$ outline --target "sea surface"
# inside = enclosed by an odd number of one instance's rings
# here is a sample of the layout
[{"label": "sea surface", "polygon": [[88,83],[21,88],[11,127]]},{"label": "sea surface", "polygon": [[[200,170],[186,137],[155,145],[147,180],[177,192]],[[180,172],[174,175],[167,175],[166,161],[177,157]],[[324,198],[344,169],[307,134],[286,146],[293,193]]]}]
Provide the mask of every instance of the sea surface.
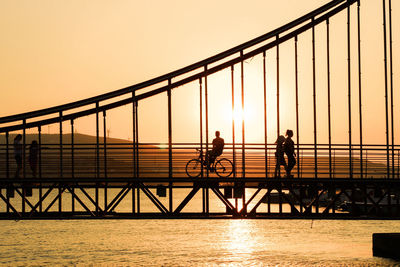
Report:
[{"label": "sea surface", "polygon": [[279,219],[263,220],[250,219],[198,220],[173,219],[161,220],[97,220],[50,220],[0,221],[0,266],[69,266],[73,265],[82,266],[241,266],[400,266],[400,262],[372,256],[372,233],[381,232],[400,232],[400,221],[372,220],[283,220]]}]

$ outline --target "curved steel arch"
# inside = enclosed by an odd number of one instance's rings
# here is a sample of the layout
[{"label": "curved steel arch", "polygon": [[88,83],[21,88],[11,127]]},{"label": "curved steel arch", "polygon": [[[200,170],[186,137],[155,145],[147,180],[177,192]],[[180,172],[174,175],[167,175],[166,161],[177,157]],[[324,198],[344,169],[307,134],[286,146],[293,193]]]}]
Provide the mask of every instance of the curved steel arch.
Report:
[{"label": "curved steel arch", "polygon": [[[278,45],[298,36],[300,34],[325,21],[358,1],[359,0],[334,0],[305,15],[270,32],[237,46],[213,56],[180,69],[144,82],[114,91],[93,97],[49,108],[3,117],[0,118],[0,124],[22,121],[22,123],[11,126],[0,127],[0,133],[1,133],[42,126],[62,121],[66,121],[122,106],[130,103],[141,100],[194,81],[203,77],[217,72],[260,54]],[[132,93],[135,92],[135,99],[131,96],[125,99],[106,105],[100,106],[99,102]],[[136,91],[158,84],[163,82],[169,82],[168,85],[138,95]],[[61,116],[62,112],[86,106],[96,103],[97,107]],[[197,73],[190,76],[174,82],[171,81],[182,75],[186,74],[201,68],[205,68]],[[216,63],[238,53],[240,54],[236,57],[206,70],[206,66]],[[26,123],[26,120],[38,117],[51,115],[52,114],[57,115],[52,118]],[[276,38],[270,42],[245,53],[244,50],[249,49],[273,38]]]}]

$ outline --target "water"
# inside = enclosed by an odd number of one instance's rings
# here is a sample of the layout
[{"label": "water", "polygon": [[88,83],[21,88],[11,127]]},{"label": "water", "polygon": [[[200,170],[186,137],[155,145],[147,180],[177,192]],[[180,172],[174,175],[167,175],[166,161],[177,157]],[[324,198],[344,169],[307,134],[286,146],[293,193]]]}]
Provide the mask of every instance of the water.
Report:
[{"label": "water", "polygon": [[363,266],[387,266],[400,265],[400,262],[372,256],[372,232],[400,232],[400,222],[396,221],[306,220],[232,220],[57,220],[35,221],[0,221],[0,264],[13,266],[40,265],[92,265],[145,266],[261,266],[271,265],[276,266],[336,266],[340,265]]}]

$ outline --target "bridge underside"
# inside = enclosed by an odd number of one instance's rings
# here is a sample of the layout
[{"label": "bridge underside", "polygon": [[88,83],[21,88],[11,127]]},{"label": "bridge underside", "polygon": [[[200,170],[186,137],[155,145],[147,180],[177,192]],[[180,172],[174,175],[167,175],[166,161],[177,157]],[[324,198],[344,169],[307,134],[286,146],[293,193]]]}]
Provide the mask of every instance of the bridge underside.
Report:
[{"label": "bridge underside", "polygon": [[114,219],[135,218],[139,219],[156,218],[168,219],[203,218],[214,219],[233,218],[273,218],[322,219],[391,219],[400,217],[400,181],[389,179],[271,179],[260,178],[234,179],[196,179],[182,178],[176,179],[162,178],[130,179],[122,178],[111,181],[86,179],[73,180],[67,179],[36,180],[32,179],[18,181],[12,180],[4,181],[0,186],[0,219]]}]

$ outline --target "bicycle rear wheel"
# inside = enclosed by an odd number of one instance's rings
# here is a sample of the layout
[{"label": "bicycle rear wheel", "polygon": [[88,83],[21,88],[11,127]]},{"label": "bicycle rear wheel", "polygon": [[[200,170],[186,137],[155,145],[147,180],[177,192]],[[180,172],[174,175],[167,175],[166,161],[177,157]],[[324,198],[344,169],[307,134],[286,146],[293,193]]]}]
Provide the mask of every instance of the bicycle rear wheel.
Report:
[{"label": "bicycle rear wheel", "polygon": [[192,159],[186,164],[186,168],[185,169],[188,176],[194,178],[199,177],[201,173],[202,167],[201,161],[197,159]]},{"label": "bicycle rear wheel", "polygon": [[232,174],[233,170],[233,166],[232,162],[228,159],[224,158],[222,158],[215,163],[215,170],[216,174],[220,177],[228,177]]}]

